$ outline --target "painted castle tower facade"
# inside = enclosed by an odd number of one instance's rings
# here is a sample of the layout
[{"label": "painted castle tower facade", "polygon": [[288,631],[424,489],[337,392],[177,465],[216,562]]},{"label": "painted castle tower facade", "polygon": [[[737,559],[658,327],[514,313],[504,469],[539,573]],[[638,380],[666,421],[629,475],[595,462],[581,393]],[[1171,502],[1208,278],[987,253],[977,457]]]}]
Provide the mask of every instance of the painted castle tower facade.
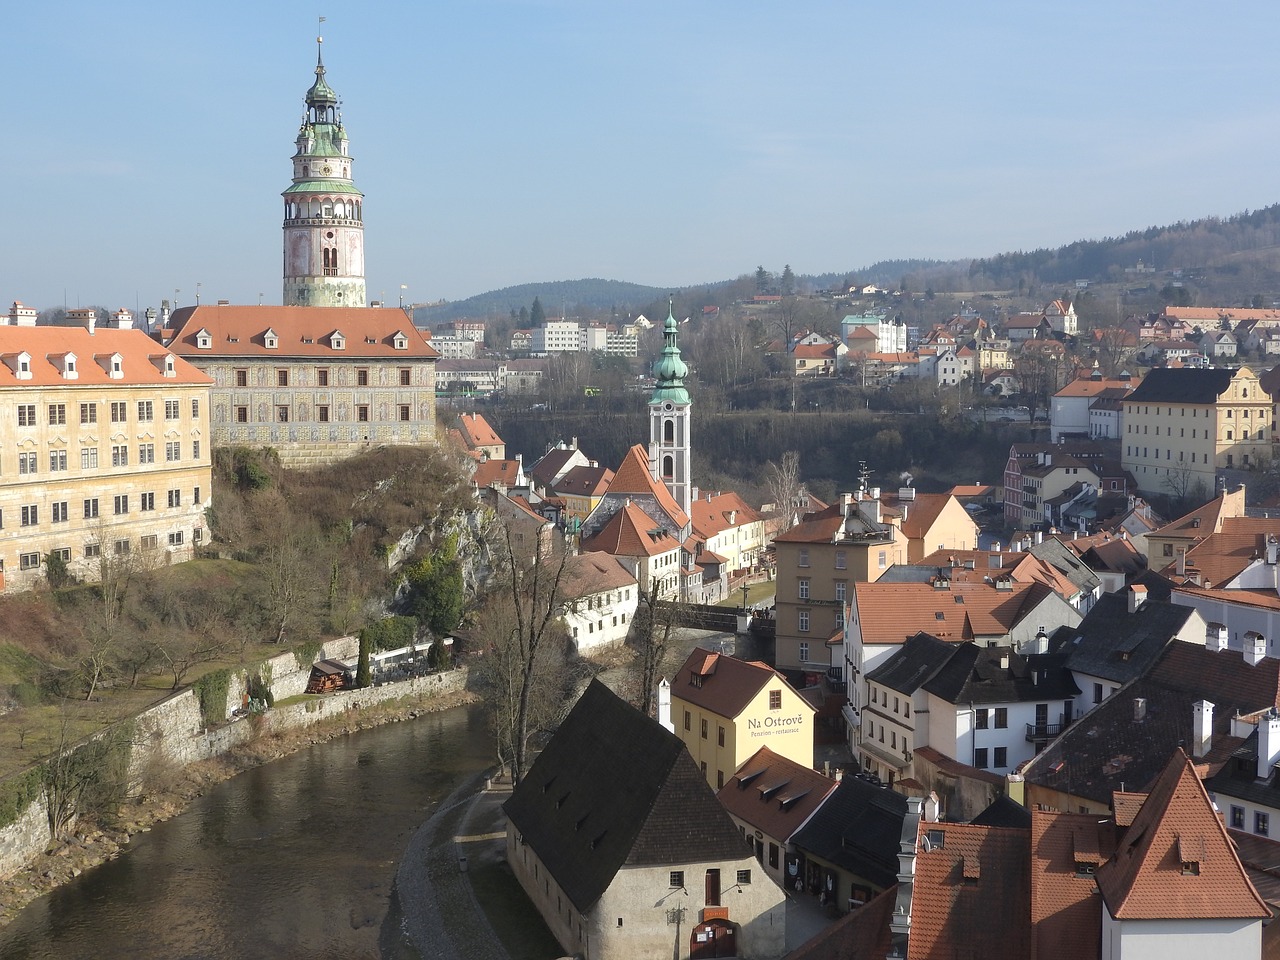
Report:
[{"label": "painted castle tower facade", "polygon": [[285,306],[330,306],[357,307],[366,305],[363,222],[363,195],[352,181],[352,159],[336,93],[326,84],[324,63],[318,49],[315,81],[306,94],[307,110],[297,137],[291,186],[283,192],[284,208],[283,302]]},{"label": "painted castle tower facade", "polygon": [[690,515],[692,500],[690,427],[691,423],[691,401],[683,380],[689,369],[681,357],[677,342],[677,324],[670,309],[664,327],[664,349],[652,369],[657,382],[649,402],[650,423],[649,465],[655,479],[664,484],[686,515]]}]

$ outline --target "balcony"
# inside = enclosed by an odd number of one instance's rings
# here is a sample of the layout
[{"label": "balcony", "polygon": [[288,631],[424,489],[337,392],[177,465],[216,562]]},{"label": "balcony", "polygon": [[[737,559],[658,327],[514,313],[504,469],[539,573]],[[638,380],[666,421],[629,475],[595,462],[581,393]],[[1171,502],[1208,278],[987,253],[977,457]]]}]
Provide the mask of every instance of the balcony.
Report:
[{"label": "balcony", "polygon": [[1033,723],[1026,724],[1026,731],[1025,740],[1032,743],[1045,742],[1055,739],[1069,725],[1069,721],[1065,722],[1037,724]]}]

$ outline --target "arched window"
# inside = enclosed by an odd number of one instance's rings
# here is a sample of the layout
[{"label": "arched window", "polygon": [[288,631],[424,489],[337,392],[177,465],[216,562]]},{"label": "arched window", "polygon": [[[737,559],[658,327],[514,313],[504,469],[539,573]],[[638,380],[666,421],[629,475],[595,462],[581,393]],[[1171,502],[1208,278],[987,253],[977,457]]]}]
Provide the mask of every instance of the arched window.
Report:
[{"label": "arched window", "polygon": [[665,419],[663,425],[663,441],[666,443],[674,443],[674,421],[671,419]]},{"label": "arched window", "polygon": [[664,479],[672,479],[674,475],[674,458],[670,456],[665,456],[663,460],[662,474]]}]

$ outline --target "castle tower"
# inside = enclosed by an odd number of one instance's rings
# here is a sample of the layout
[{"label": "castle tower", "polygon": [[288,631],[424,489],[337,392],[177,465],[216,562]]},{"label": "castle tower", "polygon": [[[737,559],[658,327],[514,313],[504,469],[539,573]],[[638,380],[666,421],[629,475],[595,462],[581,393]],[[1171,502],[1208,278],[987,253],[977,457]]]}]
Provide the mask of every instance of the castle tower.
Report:
[{"label": "castle tower", "polygon": [[657,383],[649,401],[650,417],[649,464],[653,477],[664,484],[686,514],[690,514],[692,498],[690,426],[691,422],[690,412],[691,402],[683,381],[688,372],[677,345],[677,325],[669,305],[669,314],[664,327],[664,349],[652,368]]},{"label": "castle tower", "polygon": [[283,301],[286,306],[362,306],[366,305],[362,214],[363,196],[353,183],[347,138],[340,114],[338,97],[327,83],[317,37],[318,49],[315,81],[306,94],[307,110],[297,137],[292,185],[282,193],[285,202],[283,278]]}]

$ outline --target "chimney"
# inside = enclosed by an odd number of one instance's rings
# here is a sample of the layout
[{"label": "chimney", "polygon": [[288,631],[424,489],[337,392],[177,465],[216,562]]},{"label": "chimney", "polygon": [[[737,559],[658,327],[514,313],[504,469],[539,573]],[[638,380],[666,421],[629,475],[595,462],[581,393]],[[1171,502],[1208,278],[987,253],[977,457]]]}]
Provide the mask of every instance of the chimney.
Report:
[{"label": "chimney", "polygon": [[842,782],[844,771],[842,767],[838,767],[834,772],[833,778],[836,783]]},{"label": "chimney", "polygon": [[134,329],[134,321],[132,313],[126,309],[121,308],[114,314],[112,326],[118,329]]},{"label": "chimney", "polygon": [[1044,536],[1043,531],[1036,531],[1034,539],[1035,544],[1039,545],[1043,543]]},{"label": "chimney", "polygon": [[1002,649],[999,655],[999,666],[1001,670],[1008,670],[1010,661],[1009,653],[1009,649]]},{"label": "chimney", "polygon": [[578,437],[574,436],[571,439],[570,449],[577,450],[578,448]]},{"label": "chimney", "polygon": [[1141,722],[1145,719],[1147,703],[1144,698],[1133,698],[1133,720],[1136,722]]},{"label": "chimney", "polygon": [[843,516],[847,517],[849,513],[849,509],[852,502],[852,494],[847,492],[840,493],[840,502],[841,512]]},{"label": "chimney", "polygon": [[1136,584],[1129,588],[1128,597],[1128,612],[1132,614],[1136,613],[1138,609],[1142,607],[1147,598],[1147,587]]},{"label": "chimney", "polygon": [[1266,563],[1270,565],[1276,565],[1280,557],[1280,538],[1273,535],[1267,537],[1266,552]]},{"label": "chimney", "polygon": [[1209,652],[1221,652],[1227,649],[1228,643],[1228,631],[1226,625],[1212,623],[1207,626],[1206,633],[1206,647]]},{"label": "chimney", "polygon": [[1047,654],[1048,650],[1049,638],[1043,629],[1039,630],[1034,639],[1033,652],[1037,654]]},{"label": "chimney", "polygon": [[1267,656],[1267,641],[1260,633],[1250,632],[1245,635],[1244,659],[1250,666],[1256,666]]},{"label": "chimney", "polygon": [[1186,577],[1186,548],[1178,549],[1177,555],[1176,568],[1176,572],[1179,577]]},{"label": "chimney", "polygon": [[923,800],[922,819],[926,822],[936,823],[940,820],[941,804],[936,792],[932,792]]},{"label": "chimney", "polygon": [[671,685],[663,676],[658,683],[657,700],[658,722],[670,732],[674,733],[674,725],[671,718]]},{"label": "chimney", "polygon": [[1280,762],[1280,714],[1274,707],[1261,716],[1257,726],[1258,737],[1257,742],[1257,774],[1260,779],[1269,779],[1277,762]]},{"label": "chimney", "polygon": [[1196,758],[1204,758],[1208,754],[1212,740],[1212,735],[1214,704],[1206,700],[1201,700],[1193,704],[1193,732],[1192,755]]},{"label": "chimney", "polygon": [[25,306],[22,302],[14,300],[9,316],[9,324],[17,326],[36,326],[37,311],[33,308]]}]

